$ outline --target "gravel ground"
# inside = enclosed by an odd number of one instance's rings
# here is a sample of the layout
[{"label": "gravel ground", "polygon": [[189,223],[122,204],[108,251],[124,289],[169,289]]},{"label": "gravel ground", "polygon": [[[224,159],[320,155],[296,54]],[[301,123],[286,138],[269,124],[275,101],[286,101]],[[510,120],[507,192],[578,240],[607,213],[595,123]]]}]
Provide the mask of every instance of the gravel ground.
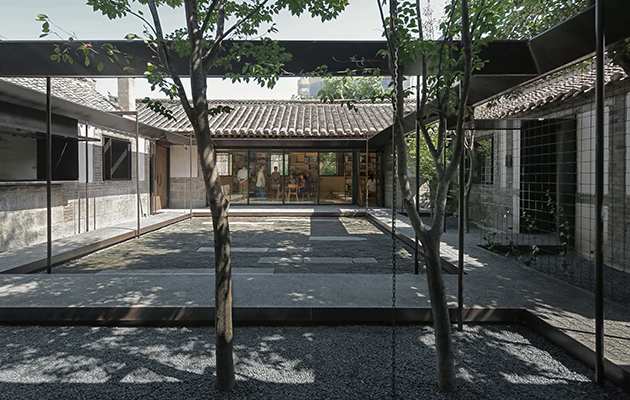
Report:
[{"label": "gravel ground", "polygon": [[[364,218],[298,218],[282,217],[240,218],[234,217],[229,219],[232,238],[232,248],[255,248],[284,249],[284,252],[232,252],[232,268],[274,268],[276,273],[340,273],[391,274],[391,236],[384,233]],[[133,239],[56,267],[54,273],[95,273],[107,269],[161,269],[214,268],[214,254],[206,252],[196,252],[200,247],[213,247],[213,232],[210,218],[192,218],[142,236],[138,239]],[[263,264],[259,262],[260,257],[337,257],[374,258],[378,263],[327,264],[323,265],[300,263]],[[413,273],[414,265],[413,250],[398,240],[397,245],[397,273]],[[310,236],[339,236],[366,239],[358,241],[311,241]]]},{"label": "gravel ground", "polygon": [[[235,329],[235,359],[237,382],[233,393],[219,393],[214,388],[213,328],[12,327],[2,326],[0,330],[0,399],[335,399],[391,399],[391,327],[370,326],[318,327],[245,327]],[[463,333],[454,333],[458,387],[456,394],[442,394],[436,389],[433,332],[431,328],[413,326],[397,327],[397,391],[399,399],[629,399],[620,389],[608,383],[603,390],[590,381],[593,371],[523,326],[467,326]]]}]

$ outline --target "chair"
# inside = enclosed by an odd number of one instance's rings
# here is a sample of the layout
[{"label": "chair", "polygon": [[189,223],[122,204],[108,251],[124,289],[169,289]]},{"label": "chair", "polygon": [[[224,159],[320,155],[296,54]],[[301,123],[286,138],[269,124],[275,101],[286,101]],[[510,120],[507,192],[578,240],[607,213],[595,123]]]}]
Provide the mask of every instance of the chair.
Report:
[{"label": "chair", "polygon": [[287,190],[287,200],[290,201],[292,195],[294,195],[297,202],[299,202],[298,193],[298,185],[296,184],[290,184],[286,186]]}]

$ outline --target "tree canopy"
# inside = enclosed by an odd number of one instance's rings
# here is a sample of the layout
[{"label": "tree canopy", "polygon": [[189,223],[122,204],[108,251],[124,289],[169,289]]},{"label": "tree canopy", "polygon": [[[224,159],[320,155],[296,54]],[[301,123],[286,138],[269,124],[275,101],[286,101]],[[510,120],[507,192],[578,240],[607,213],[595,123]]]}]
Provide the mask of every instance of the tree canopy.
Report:
[{"label": "tree canopy", "polygon": [[587,6],[588,0],[513,0],[505,2],[501,20],[496,33],[496,39],[529,39],[547,30],[573,16],[581,11]]}]

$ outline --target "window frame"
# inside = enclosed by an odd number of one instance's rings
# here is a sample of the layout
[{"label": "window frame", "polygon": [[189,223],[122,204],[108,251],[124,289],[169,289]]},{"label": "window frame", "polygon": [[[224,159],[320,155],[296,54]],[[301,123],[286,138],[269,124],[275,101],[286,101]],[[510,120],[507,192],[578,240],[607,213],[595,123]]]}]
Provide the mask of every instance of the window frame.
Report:
[{"label": "window frame", "polygon": [[[125,181],[132,180],[132,154],[131,141],[109,136],[102,136],[102,181]],[[127,147],[114,163],[114,159],[113,161],[115,147],[119,149],[123,146]],[[127,173],[122,176],[114,176],[123,163],[126,167]]]}]

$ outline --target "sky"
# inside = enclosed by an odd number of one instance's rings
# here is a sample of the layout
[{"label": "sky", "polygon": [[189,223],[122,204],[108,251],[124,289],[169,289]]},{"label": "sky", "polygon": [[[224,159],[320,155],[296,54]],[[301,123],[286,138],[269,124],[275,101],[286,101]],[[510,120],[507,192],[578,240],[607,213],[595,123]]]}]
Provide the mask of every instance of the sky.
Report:
[{"label": "sky", "polygon": [[[143,26],[139,19],[132,17],[111,21],[85,4],[85,0],[0,0],[0,40],[37,40],[41,32],[42,22],[35,21],[39,13],[46,14],[57,27],[52,28],[59,32],[65,31],[82,40],[94,39],[111,40],[119,40],[129,33],[142,34]],[[279,32],[270,37],[275,39],[290,40],[382,40],[382,32],[377,0],[349,0],[350,4],[336,20],[323,23],[318,19],[313,19],[308,16],[295,17],[286,12],[278,16],[276,22]],[[212,99],[290,99],[297,91],[297,77],[280,79],[273,90],[262,88],[253,83],[236,84],[216,78],[210,79],[208,85],[208,97]],[[184,25],[184,9],[172,10],[165,8],[160,15],[166,32]],[[104,94],[116,94],[117,86],[115,79],[97,79],[97,89]],[[159,92],[152,92],[144,80],[136,79],[136,97],[160,97]],[[445,0],[431,0],[430,3],[434,10],[442,10]],[[422,6],[426,6],[428,0],[421,0]],[[68,34],[61,33],[63,39],[67,39]],[[49,39],[59,39],[57,36]]]}]

